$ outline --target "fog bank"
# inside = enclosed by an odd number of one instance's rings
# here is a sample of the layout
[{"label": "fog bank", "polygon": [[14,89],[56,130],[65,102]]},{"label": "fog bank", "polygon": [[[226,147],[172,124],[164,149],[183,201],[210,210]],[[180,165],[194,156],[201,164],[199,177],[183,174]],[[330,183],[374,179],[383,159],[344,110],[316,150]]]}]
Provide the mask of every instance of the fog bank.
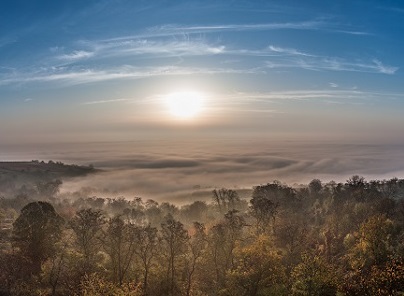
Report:
[{"label": "fog bank", "polygon": [[255,185],[271,182],[276,179],[291,185],[295,183],[306,183],[316,177],[327,183],[329,180],[344,181],[354,174],[359,174],[369,179],[404,178],[404,145],[389,145],[349,144],[294,141],[272,142],[268,140],[258,140],[212,139],[196,141],[187,140],[177,141],[152,140],[148,141],[39,145],[12,147],[0,146],[0,159],[5,160],[53,160],[76,164],[92,164],[104,172],[64,181],[62,191],[76,191],[83,187],[90,187],[99,192],[109,192],[114,195],[137,196],[159,200],[184,200],[192,197],[192,193],[207,191],[217,187],[250,188]]}]

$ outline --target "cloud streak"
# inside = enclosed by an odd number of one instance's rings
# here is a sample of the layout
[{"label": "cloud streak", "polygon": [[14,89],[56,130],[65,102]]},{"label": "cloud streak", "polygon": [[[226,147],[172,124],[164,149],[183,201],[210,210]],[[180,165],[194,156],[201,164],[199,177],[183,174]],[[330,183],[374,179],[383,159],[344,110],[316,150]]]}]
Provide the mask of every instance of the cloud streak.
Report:
[{"label": "cloud streak", "polygon": [[205,33],[228,32],[253,31],[282,30],[318,30],[354,35],[369,35],[369,33],[367,32],[352,30],[337,24],[329,23],[322,20],[308,20],[310,21],[290,22],[269,23],[253,24],[223,24],[199,26],[188,26],[171,24],[171,25],[156,26],[148,29],[141,36],[148,37],[167,36],[187,34],[200,34]]},{"label": "cloud streak", "polygon": [[286,48],[278,47],[271,45],[268,47],[270,51],[281,54],[291,55],[300,56],[313,56],[306,53],[304,53],[292,48]]},{"label": "cloud streak", "polygon": [[91,101],[82,103],[82,105],[86,105],[103,104],[107,103],[124,102],[129,100],[127,99],[112,99],[110,100],[105,100]]},{"label": "cloud streak", "polygon": [[76,50],[69,54],[65,54],[58,57],[58,58],[62,60],[73,61],[90,58],[90,57],[94,56],[94,52],[90,52],[82,50]]},{"label": "cloud streak", "polygon": [[252,24],[224,24],[201,26],[190,26],[172,25],[168,25],[158,26],[147,29],[143,36],[151,37],[162,36],[168,36],[186,34],[195,34],[216,32],[237,31],[251,31],[274,30],[284,30],[288,29],[299,30],[316,30],[322,28],[324,25],[324,23],[319,21],[305,21],[303,22],[294,22],[274,23]]},{"label": "cloud streak", "polygon": [[76,51],[85,53],[86,57],[93,56],[97,58],[107,58],[121,56],[143,56],[147,55],[157,57],[189,56],[208,55],[218,54],[222,53],[225,49],[223,45],[212,45],[202,40],[191,40],[187,39],[181,40],[161,40],[132,38],[122,41],[111,40],[109,41],[80,41],[79,45],[89,48],[92,52]]},{"label": "cloud streak", "polygon": [[298,68],[315,71],[341,71],[350,72],[373,73],[393,75],[397,72],[399,68],[394,66],[389,66],[384,64],[378,60],[373,60],[367,63],[363,62],[348,61],[344,59],[332,57],[315,57],[303,58],[299,57],[294,59],[277,59],[271,60],[266,62],[266,66],[271,69],[276,68]]},{"label": "cloud streak", "polygon": [[67,85],[74,85],[99,82],[111,80],[126,79],[140,79],[163,76],[177,76],[192,75],[239,74],[244,74],[263,73],[256,69],[244,69],[222,68],[199,68],[172,66],[150,67],[143,67],[124,66],[115,68],[103,70],[93,69],[73,70],[67,70],[63,67],[59,69],[52,68],[48,69],[42,69],[42,72],[26,73],[7,78],[0,80],[0,85],[6,85],[16,83],[49,82],[58,82]]},{"label": "cloud streak", "polygon": [[313,89],[315,90],[302,90],[284,91],[262,92],[253,92],[247,93],[239,92],[228,95],[228,100],[234,102],[246,102],[259,101],[264,102],[280,100],[321,101],[326,102],[330,99],[337,100],[347,103],[354,102],[366,102],[372,100],[400,99],[404,98],[404,94],[399,93],[377,92],[372,92],[356,90],[330,89],[319,90]]}]

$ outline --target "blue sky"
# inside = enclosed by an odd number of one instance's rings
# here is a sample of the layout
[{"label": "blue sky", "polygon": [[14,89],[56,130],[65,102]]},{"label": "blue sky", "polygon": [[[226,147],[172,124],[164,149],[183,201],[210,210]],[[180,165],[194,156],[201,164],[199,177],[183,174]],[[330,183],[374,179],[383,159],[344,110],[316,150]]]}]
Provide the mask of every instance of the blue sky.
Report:
[{"label": "blue sky", "polygon": [[[2,144],[22,144],[44,142],[107,141],[190,137],[201,138],[224,136],[244,138],[303,139],[355,141],[378,144],[403,141],[404,111],[403,59],[404,5],[402,1],[116,1],[5,1],[0,2],[0,137]],[[168,114],[162,99],[169,94],[183,91],[200,92],[206,97],[205,106],[198,116],[190,120],[177,120]]]}]

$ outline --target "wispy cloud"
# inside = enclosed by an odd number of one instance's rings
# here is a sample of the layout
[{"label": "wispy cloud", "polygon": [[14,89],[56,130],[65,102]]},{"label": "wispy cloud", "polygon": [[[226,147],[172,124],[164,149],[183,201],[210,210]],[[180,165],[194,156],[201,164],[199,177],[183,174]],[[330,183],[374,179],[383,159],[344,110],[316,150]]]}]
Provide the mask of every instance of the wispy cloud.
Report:
[{"label": "wispy cloud", "polygon": [[[313,55],[291,48],[285,48],[271,45],[262,49],[235,48],[216,42],[212,43],[200,38],[194,39],[187,37],[183,37],[182,40],[160,38],[156,39],[136,39],[100,41],[80,41],[80,45],[91,49],[91,56],[98,59],[113,57],[138,56],[153,57],[176,57],[197,56],[226,55],[251,56],[283,56],[287,55],[300,56],[313,56]],[[70,58],[72,59],[90,55],[87,51],[76,51],[75,55],[61,56],[66,59]],[[78,55],[77,53],[87,53]]]},{"label": "wispy cloud", "polygon": [[94,101],[90,101],[82,103],[82,105],[90,105],[99,104],[112,103],[128,101],[130,99],[121,99],[123,98],[119,99],[103,100]]},{"label": "wispy cloud", "polygon": [[333,30],[331,29],[327,31],[338,33],[346,34],[351,35],[363,36],[367,36],[374,35],[371,33],[362,31],[346,30],[339,30],[337,29]]},{"label": "wispy cloud", "polygon": [[225,49],[224,45],[210,44],[202,40],[195,39],[194,41],[187,38],[181,40],[165,39],[138,39],[134,38],[120,41],[113,40],[107,41],[81,41],[80,44],[93,50],[92,54],[95,54],[99,58],[115,56],[136,56],[143,55],[172,57],[173,56],[185,56],[221,54]]},{"label": "wispy cloud", "polygon": [[333,88],[337,88],[338,86],[338,84],[331,82],[330,81],[329,86]]},{"label": "wispy cloud", "polygon": [[92,57],[93,55],[94,57],[94,52],[90,52],[82,50],[76,50],[69,54],[65,54],[57,57],[60,59],[70,61],[74,61]]},{"label": "wispy cloud", "polygon": [[43,68],[40,72],[36,71],[32,73],[22,73],[14,75],[11,77],[0,80],[0,85],[6,85],[14,83],[47,82],[58,82],[67,85],[73,85],[120,79],[138,79],[161,76],[186,75],[203,74],[207,75],[222,74],[247,74],[260,73],[258,69],[244,69],[222,68],[202,68],[170,66],[146,67],[120,66],[122,67],[111,68],[103,70],[93,69],[84,69],[80,70],[68,69],[61,67],[60,69],[50,68]]},{"label": "wispy cloud", "polygon": [[313,56],[306,53],[304,53],[293,48],[284,48],[271,45],[267,48],[271,51],[276,53],[290,55],[307,56]]},{"label": "wispy cloud", "polygon": [[297,59],[279,59],[267,61],[266,66],[269,68],[300,68],[309,70],[320,71],[342,71],[355,72],[372,73],[387,74],[391,75],[395,73],[399,68],[397,67],[384,65],[383,63],[377,60],[372,60],[371,62],[355,61],[349,61],[341,58],[329,57],[316,57],[312,56],[312,57],[305,58],[301,57]]},{"label": "wispy cloud", "polygon": [[272,23],[250,24],[223,24],[200,26],[191,26],[177,25],[173,24],[153,27],[146,30],[142,35],[146,37],[167,36],[186,34],[193,34],[210,33],[232,31],[255,31],[278,30],[319,30],[334,33],[339,33],[353,35],[372,35],[368,32],[355,30],[342,25],[326,22],[322,20],[309,20],[311,21]]},{"label": "wispy cloud", "polygon": [[327,103],[337,100],[342,103],[350,104],[353,103],[364,103],[369,101],[382,99],[384,100],[391,99],[404,98],[404,94],[399,93],[377,92],[371,92],[348,89],[347,90],[339,89],[333,89],[311,90],[278,91],[268,92],[238,92],[222,96],[227,98],[229,102],[233,103],[248,102],[270,102],[278,100],[292,100],[311,101],[315,101]]},{"label": "wispy cloud", "polygon": [[373,60],[376,69],[379,70],[380,73],[389,74],[393,74],[399,69],[398,67],[388,66],[384,65],[383,63],[378,60],[374,59],[376,60]]},{"label": "wispy cloud", "polygon": [[303,22],[295,22],[273,23],[251,24],[220,24],[216,25],[196,26],[169,25],[159,26],[153,27],[145,31],[144,35],[152,37],[153,36],[182,35],[180,34],[194,34],[214,32],[235,31],[251,31],[274,30],[290,29],[299,30],[316,30],[324,27],[324,22],[320,21],[305,21]]}]

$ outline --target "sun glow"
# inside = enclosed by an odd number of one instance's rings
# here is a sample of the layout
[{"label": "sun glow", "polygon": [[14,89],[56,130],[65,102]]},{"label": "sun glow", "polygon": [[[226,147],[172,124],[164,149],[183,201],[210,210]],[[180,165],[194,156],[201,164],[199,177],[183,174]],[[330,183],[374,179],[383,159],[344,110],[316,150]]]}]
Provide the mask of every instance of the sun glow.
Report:
[{"label": "sun glow", "polygon": [[201,93],[195,92],[175,92],[177,93],[172,93],[164,97],[169,113],[173,116],[180,119],[189,119],[194,117],[202,111],[204,101],[204,97]]}]

